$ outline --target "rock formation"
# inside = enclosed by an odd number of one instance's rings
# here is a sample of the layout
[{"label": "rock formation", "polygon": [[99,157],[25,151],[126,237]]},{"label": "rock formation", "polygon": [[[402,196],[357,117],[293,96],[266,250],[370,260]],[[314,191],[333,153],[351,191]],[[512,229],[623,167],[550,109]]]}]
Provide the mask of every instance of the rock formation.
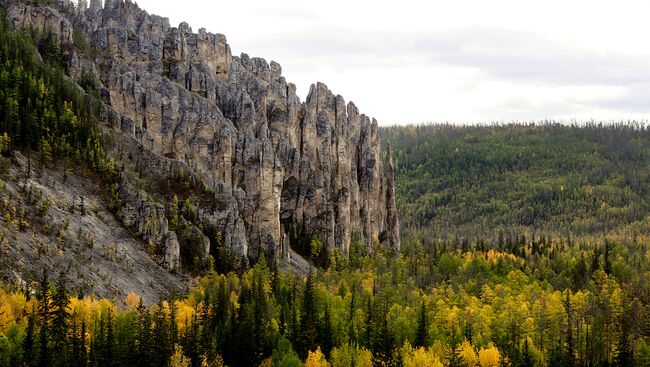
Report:
[{"label": "rock formation", "polygon": [[[355,105],[334,94],[322,83],[313,84],[304,103],[297,97],[295,86],[284,79],[280,64],[245,55],[232,56],[225,36],[200,30],[195,34],[185,22],[176,28],[165,18],[149,14],[130,1],[106,0],[103,7],[100,0],[80,1],[76,9],[66,0],[53,8],[7,1],[10,17],[16,27],[32,26],[42,30],[51,28],[64,45],[74,42],[73,30],[83,33],[96,52],[73,52],[69,76],[78,80],[84,75],[94,75],[104,102],[116,117],[114,127],[162,160],[180,162],[190,168],[206,186],[218,194],[221,204],[217,208],[199,208],[201,218],[220,227],[226,245],[238,256],[256,256],[261,249],[277,256],[288,248],[293,234],[302,231],[318,237],[331,249],[336,248],[346,255],[355,232],[367,245],[375,239],[399,250],[399,230],[395,202],[392,158],[382,154],[376,121],[360,113]],[[178,264],[178,241],[160,215],[161,207],[142,200],[132,193],[123,193],[124,219],[146,239],[165,243],[167,265],[173,268]],[[146,224],[156,222],[156,233]]]}]

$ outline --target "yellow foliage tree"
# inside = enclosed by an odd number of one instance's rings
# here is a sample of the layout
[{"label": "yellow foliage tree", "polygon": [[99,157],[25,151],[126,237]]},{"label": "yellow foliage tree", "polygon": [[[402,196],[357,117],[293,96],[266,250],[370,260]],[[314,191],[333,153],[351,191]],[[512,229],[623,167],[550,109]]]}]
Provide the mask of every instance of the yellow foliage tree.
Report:
[{"label": "yellow foliage tree", "polygon": [[184,300],[182,301],[175,301],[175,305],[177,309],[177,314],[176,318],[179,331],[184,331],[187,325],[192,319],[196,311],[191,305],[188,301]]},{"label": "yellow foliage tree", "polygon": [[330,366],[322,352],[321,351],[319,346],[314,352],[310,351],[309,352],[306,360],[304,366],[307,367],[328,367]]},{"label": "yellow foliage tree", "polygon": [[190,364],[190,360],[183,355],[182,348],[176,344],[174,353],[171,358],[170,362],[170,366],[173,367],[188,367]]},{"label": "yellow foliage tree", "polygon": [[0,136],[0,153],[4,153],[5,151],[9,149],[10,141],[8,134],[6,132]]},{"label": "yellow foliage tree", "polygon": [[423,347],[420,347],[414,350],[407,341],[403,347],[401,351],[403,362],[403,367],[417,367],[424,366],[439,367],[443,367],[443,365],[440,361],[438,356],[431,350],[428,350]]},{"label": "yellow foliage tree", "polygon": [[472,345],[466,340],[462,344],[460,350],[460,356],[466,366],[470,367],[474,367],[478,366],[479,362],[479,358]]},{"label": "yellow foliage tree", "polygon": [[500,355],[499,349],[490,344],[486,348],[482,348],[479,352],[479,361],[481,367],[499,367]]},{"label": "yellow foliage tree", "polygon": [[125,302],[129,310],[135,310],[140,302],[140,297],[136,294],[134,292],[130,292],[127,296],[125,300]]},{"label": "yellow foliage tree", "polygon": [[334,348],[331,353],[331,367],[372,367],[372,353],[364,348],[355,348],[345,343],[344,345]]},{"label": "yellow foliage tree", "polygon": [[9,325],[13,322],[19,323],[26,309],[27,305],[26,297],[22,293],[16,292],[7,292],[0,288],[0,332],[6,332]]},{"label": "yellow foliage tree", "polygon": [[364,348],[357,350],[357,358],[354,365],[356,367],[371,367],[373,366],[372,359],[372,353],[368,350]]}]

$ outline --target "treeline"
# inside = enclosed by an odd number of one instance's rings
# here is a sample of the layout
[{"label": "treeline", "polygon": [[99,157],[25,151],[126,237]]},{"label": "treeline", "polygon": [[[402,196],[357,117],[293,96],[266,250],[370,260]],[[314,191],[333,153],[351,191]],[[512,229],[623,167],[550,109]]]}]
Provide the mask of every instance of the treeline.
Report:
[{"label": "treeline", "polygon": [[0,360],[3,365],[70,365],[81,366],[132,365],[327,366],[419,366],[423,365],[472,366],[646,366],[650,361],[650,256],[644,244],[557,242],[520,237],[516,255],[492,242],[474,242],[458,247],[452,241],[408,242],[405,253],[397,257],[376,247],[372,256],[363,256],[357,266],[315,273],[304,278],[282,272],[262,258],[257,265],[239,275],[210,272],[186,298],[168,300],[146,308],[134,293],[117,303],[66,293],[64,274],[50,287],[46,277],[20,290],[0,290]]},{"label": "treeline", "polygon": [[647,233],[650,228],[650,129],[641,123],[599,124],[595,123],[566,125],[552,122],[544,122],[539,124],[478,126],[429,125],[388,127],[381,130],[384,140],[392,143],[396,172],[396,190],[403,228],[424,228],[439,235],[476,237],[490,234],[494,240],[499,228],[505,232],[518,233],[526,229],[557,235],[585,235],[626,232],[630,235]]}]

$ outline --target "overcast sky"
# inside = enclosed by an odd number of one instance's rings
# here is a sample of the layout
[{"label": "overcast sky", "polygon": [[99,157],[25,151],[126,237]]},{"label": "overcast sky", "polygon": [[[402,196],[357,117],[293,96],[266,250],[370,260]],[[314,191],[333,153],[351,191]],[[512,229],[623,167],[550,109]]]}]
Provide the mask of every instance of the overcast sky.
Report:
[{"label": "overcast sky", "polygon": [[303,101],[311,83],[322,81],[335,93],[355,102],[362,112],[377,118],[381,124],[431,122],[476,122],[538,120],[546,118],[569,120],[647,119],[650,115],[650,1],[553,0],[537,1],[507,0],[458,0],[448,1],[404,0],[278,0],[230,0],[224,1],[192,0],[173,1],[139,0],[138,4],[149,12],[170,18],[172,26],[186,20],[195,32],[204,26],[209,32],[225,34],[235,56],[243,52],[279,62],[288,81],[296,83],[300,97]]}]

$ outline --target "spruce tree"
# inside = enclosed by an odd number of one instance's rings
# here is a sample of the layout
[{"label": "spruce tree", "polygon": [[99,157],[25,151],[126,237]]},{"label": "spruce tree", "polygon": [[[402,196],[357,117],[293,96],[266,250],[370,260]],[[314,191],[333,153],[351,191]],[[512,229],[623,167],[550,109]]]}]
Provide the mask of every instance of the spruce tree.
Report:
[{"label": "spruce tree", "polygon": [[151,317],[148,308],[145,306],[141,298],[136,310],[137,314],[137,330],[135,344],[136,359],[140,361],[150,361],[152,353]]},{"label": "spruce tree", "polygon": [[564,362],[565,366],[570,367],[575,366],[575,353],[573,341],[573,315],[572,308],[570,300],[570,290],[566,289],[566,298],[564,302],[564,307],[567,314],[566,335],[566,357]]},{"label": "spruce tree", "polygon": [[318,325],[317,314],[317,310],[313,280],[313,274],[310,272],[307,278],[303,295],[303,298],[300,321],[300,335],[299,340],[301,344],[299,352],[302,358],[306,357],[308,351],[312,351],[316,349],[317,339],[317,329]]},{"label": "spruce tree", "polygon": [[521,366],[524,367],[533,367],[533,362],[529,344],[528,339],[528,337],[526,337],[524,343],[521,358]]},{"label": "spruce tree", "polygon": [[325,356],[329,358],[330,352],[334,346],[334,342],[332,332],[332,323],[329,304],[326,304],[324,313],[319,329],[319,343],[323,352]]},{"label": "spruce tree", "polygon": [[35,351],[35,341],[36,325],[36,312],[33,308],[28,317],[27,328],[26,326],[25,335],[22,345],[23,351],[23,361],[26,366],[36,366]]},{"label": "spruce tree", "polygon": [[53,357],[53,364],[61,366],[65,365],[67,360],[68,334],[67,336],[69,315],[68,311],[69,299],[66,289],[67,274],[62,270],[55,284],[56,293],[52,297],[52,308],[51,313],[52,317],[51,332]]},{"label": "spruce tree", "polygon": [[607,275],[610,275],[612,271],[611,256],[611,247],[610,243],[606,238],[605,242],[604,259],[604,270]]},{"label": "spruce tree", "polygon": [[40,323],[38,349],[38,366],[45,367],[50,366],[51,360],[51,349],[49,342],[50,337],[49,334],[51,313],[50,304],[50,298],[48,274],[46,270],[43,271],[37,294],[38,306],[38,314]]},{"label": "spruce tree", "polygon": [[351,293],[351,297],[349,313],[348,320],[348,336],[350,345],[358,345],[358,337],[355,323],[356,305],[356,289],[357,287],[356,282],[352,284]]},{"label": "spruce tree", "polygon": [[414,343],[414,347],[422,347],[426,346],[428,330],[427,323],[426,307],[424,301],[423,301],[421,305],[418,321],[416,333],[416,337]]},{"label": "spruce tree", "polygon": [[106,321],[106,333],[104,341],[104,356],[105,366],[111,367],[117,365],[116,361],[115,350],[115,339],[113,327],[113,317],[112,310],[109,308],[107,312]]},{"label": "spruce tree", "polygon": [[373,350],[373,357],[375,365],[388,366],[399,366],[399,354],[396,349],[395,338],[392,332],[388,326],[388,320],[385,312],[381,320],[381,324]]},{"label": "spruce tree", "polygon": [[617,348],[618,350],[618,354],[616,360],[618,367],[627,366],[634,367],[634,353],[630,344],[629,338],[630,336],[631,322],[630,318],[629,313],[624,313],[620,316],[619,329],[619,339]]},{"label": "spruce tree", "polygon": [[82,322],[80,334],[80,347],[79,362],[78,366],[83,366],[87,365],[88,358],[86,342],[86,325],[85,320],[82,320]]}]

